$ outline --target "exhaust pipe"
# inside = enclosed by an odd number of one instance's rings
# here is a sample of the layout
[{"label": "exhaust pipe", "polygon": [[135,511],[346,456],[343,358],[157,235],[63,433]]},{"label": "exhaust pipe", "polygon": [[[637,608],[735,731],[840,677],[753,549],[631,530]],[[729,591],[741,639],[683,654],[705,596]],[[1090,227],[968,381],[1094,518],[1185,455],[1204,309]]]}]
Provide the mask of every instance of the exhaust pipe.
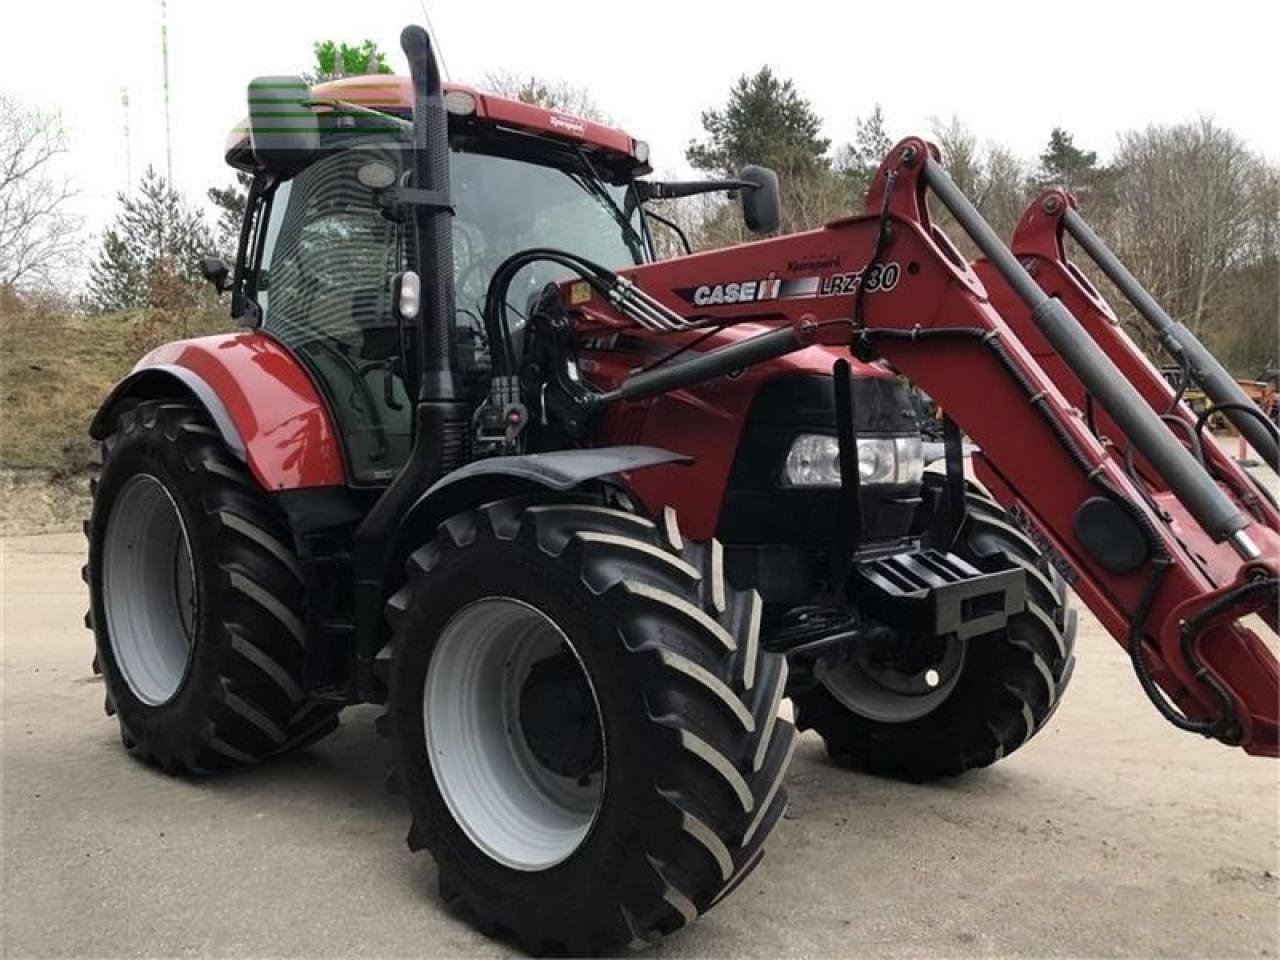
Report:
[{"label": "exhaust pipe", "polygon": [[386,695],[373,668],[381,637],[382,607],[392,554],[388,547],[412,505],[437,479],[458,467],[463,461],[469,410],[459,397],[454,375],[455,323],[451,224],[448,127],[439,68],[425,29],[410,25],[401,32],[401,45],[409,63],[413,88],[413,185],[397,194],[412,210],[422,296],[417,318],[417,398],[414,410],[412,447],[407,462],[360,523],[353,540],[357,673],[358,695],[367,701]]},{"label": "exhaust pipe", "polygon": [[[1170,353],[1185,356],[1190,376],[1215,405],[1242,404],[1251,407],[1256,406],[1217,359],[1189,329],[1173,320],[1076,211],[1068,206],[1062,221],[1066,230],[1147,322]],[[1262,421],[1237,407],[1225,406],[1223,413],[1272,469],[1280,472],[1280,444]]]},{"label": "exhaust pipe", "polygon": [[1182,504],[1216,542],[1227,540],[1244,560],[1256,560],[1261,553],[1244,531],[1250,522],[1163,423],[1062,302],[1044,292],[939,164],[926,156],[923,177],[928,186],[1033,313],[1031,317],[1045,337],[1090,392],[1161,475]]},{"label": "exhaust pipe", "polygon": [[[449,206],[449,142],[440,71],[426,30],[413,24],[401,31],[401,45],[409,64],[413,90],[413,185],[420,197],[412,197],[418,257],[418,271],[425,289],[422,312],[418,386],[420,401],[450,401],[457,397],[453,378],[454,308],[452,285],[454,273],[451,228],[452,215]],[[422,194],[434,194],[434,199]]]}]

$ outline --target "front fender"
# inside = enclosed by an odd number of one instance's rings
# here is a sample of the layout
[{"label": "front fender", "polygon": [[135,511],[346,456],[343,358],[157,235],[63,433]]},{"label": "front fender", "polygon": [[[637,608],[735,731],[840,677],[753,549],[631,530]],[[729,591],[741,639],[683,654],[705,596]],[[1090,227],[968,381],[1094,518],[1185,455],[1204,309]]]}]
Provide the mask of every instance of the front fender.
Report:
[{"label": "front fender", "polygon": [[588,482],[664,464],[690,464],[692,457],[652,446],[613,446],[590,449],[576,449],[485,459],[471,462],[440,479],[421,495],[406,514],[398,540],[403,548],[411,549],[433,533],[437,525],[452,516],[486,502],[539,490],[561,492],[572,490]]},{"label": "front fender", "polygon": [[687,464],[693,461],[688,456],[652,446],[629,445],[582,449],[574,449],[485,459],[474,461],[446,475],[429,488],[419,503],[439,494],[444,490],[480,477],[497,475],[532,482],[558,492],[566,491],[591,480],[662,464],[674,463]]},{"label": "front fender", "polygon": [[90,434],[100,440],[110,432],[123,403],[185,393],[191,396],[205,408],[229,450],[244,462],[264,490],[273,491],[344,485],[345,476],[339,440],[324,402],[308,374],[285,348],[262,333],[244,332],[169,343],[144,356],[129,374],[113,389],[90,424]]}]

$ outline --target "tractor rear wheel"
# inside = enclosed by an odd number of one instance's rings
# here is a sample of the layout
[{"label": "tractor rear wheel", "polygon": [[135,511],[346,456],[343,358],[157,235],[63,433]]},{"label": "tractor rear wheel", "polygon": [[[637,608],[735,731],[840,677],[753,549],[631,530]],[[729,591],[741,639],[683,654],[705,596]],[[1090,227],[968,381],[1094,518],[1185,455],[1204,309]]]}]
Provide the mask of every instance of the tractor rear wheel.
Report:
[{"label": "tractor rear wheel", "polygon": [[468,911],[481,929],[538,953],[596,954],[652,942],[684,926],[731,891],[760,862],[766,837],[781,817],[787,800],[783,782],[796,731],[776,714],[786,681],[786,661],[759,645],[760,597],[727,586],[719,545],[684,542],[669,512],[660,523],[591,502],[534,503],[509,499],[452,518],[409,560],[407,584],[390,601],[390,721],[400,780],[412,813],[409,846],[434,854],[442,898]]},{"label": "tractor rear wheel", "polygon": [[953,637],[924,640],[891,636],[859,646],[845,661],[818,665],[815,684],[793,696],[798,728],[815,730],[823,737],[830,757],[840,765],[878,775],[920,782],[987,766],[1017,750],[1038,732],[1056,709],[1073,671],[1076,615],[1067,605],[1065,584],[1044,555],[993,500],[973,487],[967,494],[967,520],[955,552],[981,566],[982,559],[993,555],[1026,571],[1027,599],[1025,611],[1013,616],[1001,631],[960,641]]},{"label": "tractor rear wheel", "polygon": [[260,761],[317,740],[337,726],[337,707],[308,698],[303,688],[303,591],[286,521],[244,468],[228,451],[201,409],[177,402],[152,401],[125,411],[103,446],[103,465],[93,488],[94,506],[88,525],[89,561],[85,572],[92,599],[88,622],[96,638],[95,666],[104,674],[107,713],[116,715],[126,749],[172,773],[193,772]]}]

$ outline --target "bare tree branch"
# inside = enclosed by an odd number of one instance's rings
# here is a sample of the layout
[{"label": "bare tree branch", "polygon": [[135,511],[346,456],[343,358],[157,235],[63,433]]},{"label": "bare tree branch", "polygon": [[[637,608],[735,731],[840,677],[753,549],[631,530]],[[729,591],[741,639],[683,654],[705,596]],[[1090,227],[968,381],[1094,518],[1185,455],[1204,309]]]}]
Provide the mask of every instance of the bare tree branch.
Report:
[{"label": "bare tree branch", "polygon": [[75,194],[68,181],[53,174],[53,162],[67,150],[65,133],[57,115],[28,107],[9,95],[0,94],[0,286],[19,288],[51,283],[56,271],[71,261],[78,250],[81,219],[65,209]]}]

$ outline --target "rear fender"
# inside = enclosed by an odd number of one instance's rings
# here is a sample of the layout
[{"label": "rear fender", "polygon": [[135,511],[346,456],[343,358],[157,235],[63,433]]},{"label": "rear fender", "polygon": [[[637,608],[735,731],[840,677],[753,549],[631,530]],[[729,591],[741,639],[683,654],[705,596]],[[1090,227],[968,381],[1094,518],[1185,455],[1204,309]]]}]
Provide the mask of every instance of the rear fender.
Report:
[{"label": "rear fender", "polygon": [[341,447],[326,406],[309,375],[284,347],[260,332],[246,332],[168,343],[142,358],[131,373],[113,388],[91,423],[89,433],[100,440],[112,431],[117,416],[132,403],[171,396],[191,397],[205,409],[230,452],[244,462],[263,489],[273,491],[344,485],[345,479]]}]

